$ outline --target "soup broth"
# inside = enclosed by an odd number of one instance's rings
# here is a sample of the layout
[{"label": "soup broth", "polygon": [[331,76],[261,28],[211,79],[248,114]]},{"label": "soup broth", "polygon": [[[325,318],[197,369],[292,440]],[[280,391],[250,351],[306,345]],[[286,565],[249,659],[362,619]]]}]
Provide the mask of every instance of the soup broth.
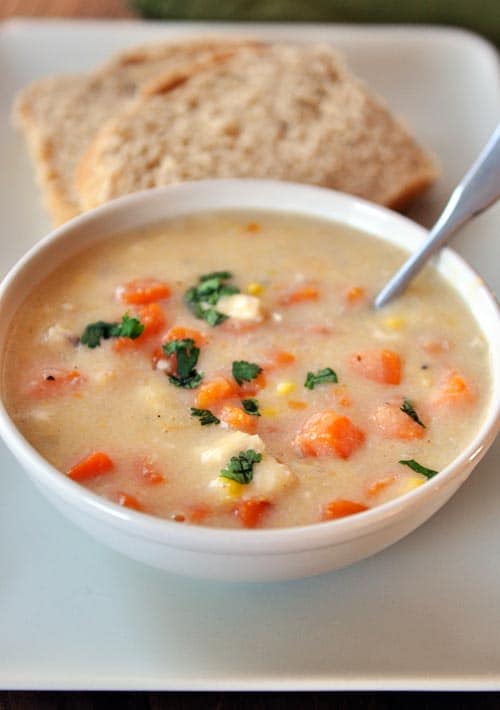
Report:
[{"label": "soup broth", "polygon": [[303,525],[360,513],[425,484],[455,458],[479,429],[489,387],[488,349],[484,338],[460,296],[429,266],[402,297],[378,312],[370,305],[375,294],[406,257],[403,251],[377,238],[328,221],[275,213],[234,211],[195,214],[104,241],[65,263],[35,287],[18,311],[11,326],[3,373],[3,393],[9,413],[27,440],[63,474],[115,503],[180,523],[227,527],[277,527]]}]

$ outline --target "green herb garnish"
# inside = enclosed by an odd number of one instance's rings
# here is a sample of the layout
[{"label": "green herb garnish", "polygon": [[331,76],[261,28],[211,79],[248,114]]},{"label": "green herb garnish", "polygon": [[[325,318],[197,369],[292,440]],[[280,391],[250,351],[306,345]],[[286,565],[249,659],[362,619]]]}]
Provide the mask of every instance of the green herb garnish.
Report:
[{"label": "green herb garnish", "polygon": [[168,375],[169,381],[176,386],[185,388],[192,389],[198,386],[202,379],[202,375],[195,369],[198,359],[200,350],[196,346],[191,338],[174,340],[169,342],[163,346],[163,351],[167,356],[176,355],[176,375]]},{"label": "green herb garnish", "polygon": [[262,372],[262,368],[259,365],[245,361],[234,361],[232,364],[232,373],[235,380],[240,386],[245,381],[250,381],[258,376]]},{"label": "green herb garnish", "polygon": [[186,291],[184,298],[185,303],[194,315],[198,318],[204,320],[211,326],[215,326],[226,320],[228,316],[218,311],[214,308],[221,296],[228,295],[232,295],[240,292],[237,287],[227,283],[232,277],[231,271],[215,271],[200,277],[198,285],[190,288]]},{"label": "green herb garnish", "polygon": [[403,403],[399,409],[406,414],[414,421],[422,427],[426,428],[425,424],[421,421],[417,413],[408,399],[405,399]]},{"label": "green herb garnish", "polygon": [[90,348],[94,348],[100,346],[101,339],[106,339],[111,338],[112,330],[116,324],[104,322],[105,321],[97,321],[97,322],[87,325],[83,333],[80,338],[80,342],[84,345],[86,345]]},{"label": "green herb garnish", "polygon": [[253,466],[262,460],[262,454],[258,453],[251,449],[246,451],[241,451],[238,456],[231,457],[229,464],[225,468],[221,470],[219,475],[222,477],[237,481],[238,483],[245,484],[249,484],[253,478]]},{"label": "green herb garnish", "polygon": [[308,372],[306,378],[304,385],[307,388],[312,390],[317,385],[325,383],[337,383],[338,379],[337,374],[331,368],[327,367],[320,370],[316,373]]},{"label": "green herb garnish", "polygon": [[225,281],[230,280],[233,276],[231,272],[227,271],[214,271],[199,277],[199,282],[203,282],[214,279],[217,279]]},{"label": "green herb garnish", "polygon": [[203,426],[213,424],[219,425],[220,421],[209,409],[198,409],[191,407],[191,416],[198,417],[201,425]]},{"label": "green herb garnish", "polygon": [[241,402],[243,406],[245,412],[254,416],[261,416],[259,410],[259,405],[257,400],[253,398],[248,398],[250,399],[245,399]]},{"label": "green herb garnish", "polygon": [[399,463],[407,466],[416,472],[424,475],[429,479],[433,477],[439,473],[437,471],[427,468],[423,466],[413,459],[409,460],[400,460]]},{"label": "green herb garnish", "polygon": [[121,323],[112,323],[100,321],[87,325],[79,341],[90,348],[100,347],[101,339],[108,339],[112,337],[126,337],[135,339],[141,335],[144,330],[144,325],[136,318],[130,317],[127,312],[122,318]]},{"label": "green herb garnish", "polygon": [[122,322],[113,328],[112,336],[119,337],[127,337],[133,339],[135,339],[141,335],[144,330],[144,326],[137,318],[131,317],[130,318],[127,312],[122,318]]}]

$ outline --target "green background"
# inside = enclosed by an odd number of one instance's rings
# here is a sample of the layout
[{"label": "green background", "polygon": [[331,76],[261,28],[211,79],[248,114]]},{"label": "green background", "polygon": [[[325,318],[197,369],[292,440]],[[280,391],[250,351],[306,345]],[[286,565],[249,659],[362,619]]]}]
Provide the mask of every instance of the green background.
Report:
[{"label": "green background", "polygon": [[314,0],[129,0],[130,6],[146,17],[171,19],[285,21],[411,23],[443,24],[462,27],[480,33],[500,47],[500,0]]}]

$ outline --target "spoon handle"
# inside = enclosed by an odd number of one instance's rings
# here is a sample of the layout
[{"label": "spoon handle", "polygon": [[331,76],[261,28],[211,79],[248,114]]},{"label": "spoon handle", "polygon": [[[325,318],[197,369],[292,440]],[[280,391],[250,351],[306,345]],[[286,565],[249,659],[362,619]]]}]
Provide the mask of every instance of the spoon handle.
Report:
[{"label": "spoon handle", "polygon": [[390,300],[404,291],[408,283],[421,269],[429,258],[440,248],[446,244],[458,228],[493,204],[500,196],[500,123],[479,156],[453,192],[444,210],[429,233],[428,238],[421,248],[411,256],[378,294],[374,302],[376,308],[382,307]]}]

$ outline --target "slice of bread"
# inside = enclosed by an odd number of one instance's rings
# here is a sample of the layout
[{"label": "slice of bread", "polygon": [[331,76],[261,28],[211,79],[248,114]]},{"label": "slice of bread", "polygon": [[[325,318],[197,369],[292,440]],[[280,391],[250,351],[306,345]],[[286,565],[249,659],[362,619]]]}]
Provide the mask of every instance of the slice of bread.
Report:
[{"label": "slice of bread", "polygon": [[88,209],[121,195],[142,189],[188,180],[221,177],[255,177],[281,179],[326,186],[352,193],[390,207],[399,208],[431,184],[437,174],[434,162],[418,145],[403,125],[393,117],[385,105],[346,69],[336,53],[329,46],[277,44],[265,47],[242,49],[226,62],[184,76],[183,80],[158,82],[147,95],[142,96],[101,128],[79,165],[76,181],[82,207]]},{"label": "slice of bread", "polygon": [[208,66],[211,62],[227,58],[245,42],[219,39],[198,38],[184,41],[146,45],[121,53],[90,75],[59,76],[42,79],[24,89],[15,102],[13,113],[14,122],[23,132],[35,165],[37,180],[42,190],[46,206],[55,223],[60,224],[82,211],[74,186],[75,169],[96,133],[109,118],[122,110],[143,91],[147,92],[155,88],[155,80],[161,76],[163,84],[170,78],[173,84],[178,72]]}]

